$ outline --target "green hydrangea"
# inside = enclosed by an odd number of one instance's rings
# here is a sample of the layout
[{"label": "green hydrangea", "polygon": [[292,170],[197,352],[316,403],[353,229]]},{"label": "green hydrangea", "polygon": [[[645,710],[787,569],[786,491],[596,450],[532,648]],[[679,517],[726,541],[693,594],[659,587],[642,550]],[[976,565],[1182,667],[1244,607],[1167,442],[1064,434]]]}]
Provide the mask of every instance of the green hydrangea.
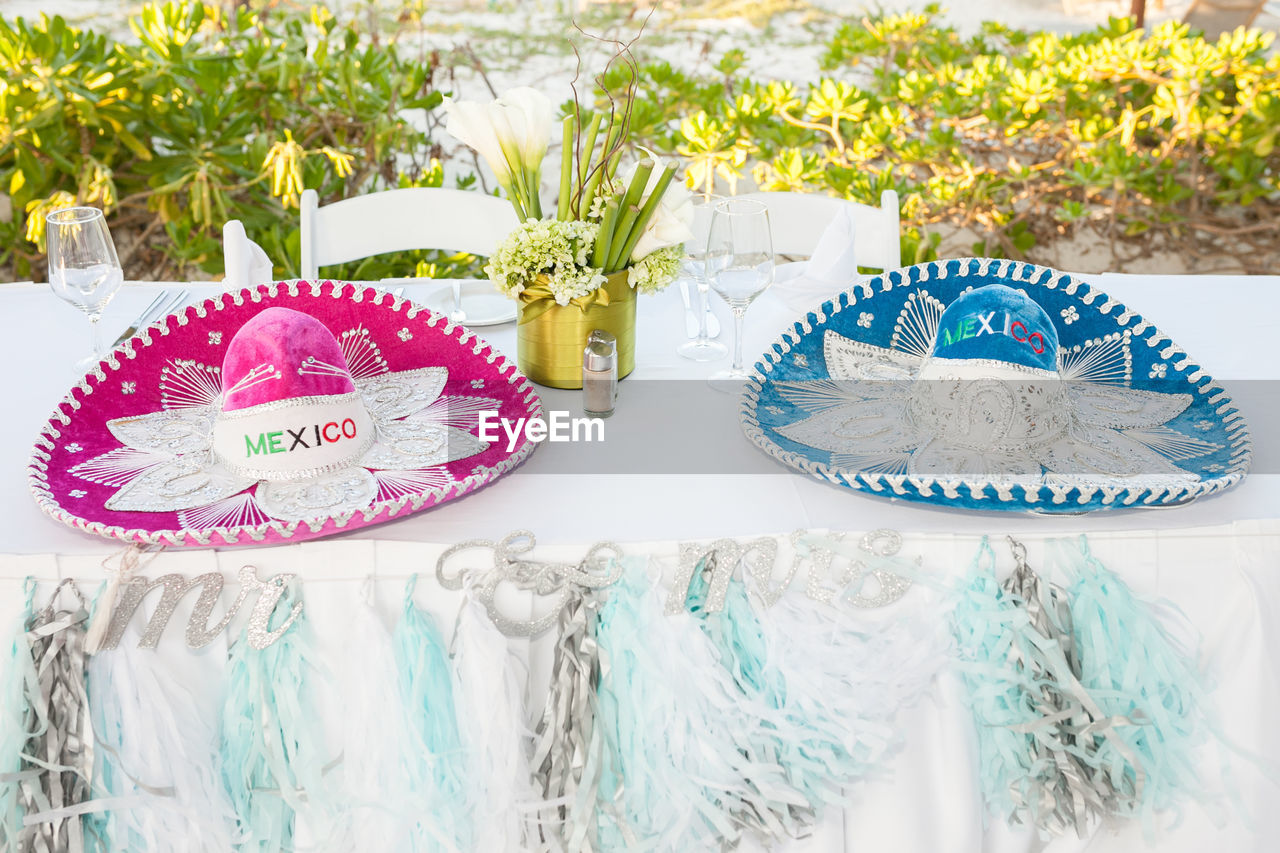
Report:
[{"label": "green hydrangea", "polygon": [[655,250],[633,264],[628,271],[628,284],[641,293],[654,293],[665,289],[677,276],[683,256],[683,246],[673,246]]},{"label": "green hydrangea", "polygon": [[[515,299],[541,275],[548,275],[548,286],[558,304],[567,305],[573,299],[587,295],[605,284],[606,279],[601,270],[590,266],[590,257],[599,227],[598,223],[586,221],[536,220],[530,218],[511,232],[497,248],[484,270],[496,287],[510,298]],[[684,247],[677,246],[655,250],[628,269],[628,284],[641,293],[653,293],[664,289],[678,274]]]},{"label": "green hydrangea", "polygon": [[588,294],[606,282],[600,271],[589,266],[590,255],[596,239],[598,225],[590,222],[529,219],[512,231],[501,243],[483,270],[502,293],[514,299],[542,273],[550,278],[550,288],[558,304],[565,305],[573,299]]}]

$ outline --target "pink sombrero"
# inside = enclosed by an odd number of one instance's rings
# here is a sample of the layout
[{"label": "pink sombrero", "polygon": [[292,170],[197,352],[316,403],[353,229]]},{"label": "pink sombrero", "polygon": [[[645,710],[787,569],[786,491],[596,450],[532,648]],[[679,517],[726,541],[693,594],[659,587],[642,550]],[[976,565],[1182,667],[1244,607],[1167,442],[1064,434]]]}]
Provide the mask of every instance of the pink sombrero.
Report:
[{"label": "pink sombrero", "polygon": [[129,541],[190,547],[301,541],[406,516],[480,488],[516,467],[534,448],[526,438],[514,447],[480,440],[477,428],[481,411],[512,419],[541,417],[540,400],[515,365],[466,328],[388,293],[347,283],[301,281],[267,285],[217,296],[170,316],[121,345],[67,395],[38,437],[28,470],[30,486],[40,507],[53,518],[88,532]]}]

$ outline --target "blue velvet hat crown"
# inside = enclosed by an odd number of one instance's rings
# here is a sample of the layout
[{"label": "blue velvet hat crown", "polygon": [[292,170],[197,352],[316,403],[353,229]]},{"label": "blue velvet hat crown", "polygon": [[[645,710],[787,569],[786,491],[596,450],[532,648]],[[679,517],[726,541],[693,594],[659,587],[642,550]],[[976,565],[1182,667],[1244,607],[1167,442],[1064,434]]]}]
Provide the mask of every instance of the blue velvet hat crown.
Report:
[{"label": "blue velvet hat crown", "polygon": [[1043,308],[1023,291],[1000,284],[992,284],[968,291],[951,303],[942,314],[931,353],[933,358],[956,359],[987,359],[1050,371],[1057,370],[1058,336],[1053,323]]}]

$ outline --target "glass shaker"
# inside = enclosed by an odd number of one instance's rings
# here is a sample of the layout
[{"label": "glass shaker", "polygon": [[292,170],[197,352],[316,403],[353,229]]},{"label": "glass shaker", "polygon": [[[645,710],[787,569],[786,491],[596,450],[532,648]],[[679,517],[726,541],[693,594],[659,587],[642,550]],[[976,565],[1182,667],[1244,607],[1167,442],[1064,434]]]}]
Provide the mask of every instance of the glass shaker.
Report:
[{"label": "glass shaker", "polygon": [[615,336],[605,331],[595,330],[590,334],[583,356],[583,412],[590,417],[609,417],[614,412],[618,374],[617,345]]}]

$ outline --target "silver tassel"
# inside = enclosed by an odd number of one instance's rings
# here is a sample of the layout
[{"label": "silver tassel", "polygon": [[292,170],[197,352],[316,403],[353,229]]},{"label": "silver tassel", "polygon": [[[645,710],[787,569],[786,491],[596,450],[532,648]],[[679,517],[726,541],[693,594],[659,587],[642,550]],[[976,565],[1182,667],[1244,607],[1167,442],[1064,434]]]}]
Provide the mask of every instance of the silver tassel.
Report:
[{"label": "silver tassel", "polygon": [[[86,691],[86,656],[84,647],[89,606],[74,582],[67,578],[58,585],[45,609],[35,614],[27,625],[27,639],[37,674],[37,692],[27,696],[28,731],[32,732],[23,754],[23,769],[38,768],[41,772],[22,781],[20,796],[25,817],[18,848],[21,853],[83,853],[86,847],[80,812],[74,808],[89,800],[93,768],[94,741]],[[57,609],[58,601],[65,587],[74,595],[74,609]]]},{"label": "silver tassel", "polygon": [[602,745],[595,730],[595,690],[599,681],[601,661],[596,636],[599,601],[592,591],[566,584],[569,595],[557,618],[558,638],[554,654],[550,690],[536,733],[532,765],[535,771],[535,782],[548,806],[542,811],[539,832],[542,850],[589,853],[595,849],[595,809],[600,776]]},{"label": "silver tassel", "polygon": [[1107,767],[1087,759],[1095,755],[1102,740],[1110,740],[1117,751],[1132,764],[1137,774],[1137,794],[1140,799],[1143,773],[1138,757],[1112,730],[1116,724],[1133,725],[1141,720],[1106,717],[1080,681],[1082,667],[1073,633],[1073,623],[1066,591],[1055,583],[1044,584],[1027,563],[1025,546],[1009,537],[1017,568],[1002,584],[1003,589],[1023,602],[1032,629],[1047,641],[1044,646],[1061,650],[1058,667],[1046,666],[1047,659],[1034,658],[1022,661],[1033,681],[1041,685],[1038,695],[1029,696],[1042,720],[1026,731],[1031,737],[1031,766],[1044,768],[1040,800],[1033,811],[1038,827],[1057,835],[1072,827],[1080,838],[1088,837],[1092,820],[1113,810],[1119,798],[1132,799],[1135,791],[1118,789]]}]

